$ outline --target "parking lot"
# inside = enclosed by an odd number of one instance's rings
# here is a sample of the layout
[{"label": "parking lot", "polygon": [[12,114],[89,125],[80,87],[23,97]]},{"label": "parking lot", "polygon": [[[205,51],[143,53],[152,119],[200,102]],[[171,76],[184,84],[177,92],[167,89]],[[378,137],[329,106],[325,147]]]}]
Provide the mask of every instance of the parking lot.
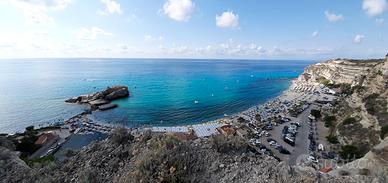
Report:
[{"label": "parking lot", "polygon": [[[270,134],[266,136],[264,132],[260,138],[260,142],[262,147],[264,146],[268,149],[270,149],[274,156],[278,157],[281,161],[288,161],[290,165],[296,165],[296,160],[300,155],[305,154],[309,154],[309,149],[308,151],[309,143],[308,137],[310,131],[309,120],[308,116],[310,115],[310,111],[315,107],[311,105],[307,108],[300,114],[295,118],[287,116],[291,121],[276,124],[272,125],[272,130],[265,130]],[[298,133],[295,135],[295,146],[293,146],[283,140],[283,131],[284,127],[291,127],[294,123],[298,123],[301,125],[297,129]],[[289,150],[290,154],[287,153]],[[285,151],[280,149],[285,149]]]}]

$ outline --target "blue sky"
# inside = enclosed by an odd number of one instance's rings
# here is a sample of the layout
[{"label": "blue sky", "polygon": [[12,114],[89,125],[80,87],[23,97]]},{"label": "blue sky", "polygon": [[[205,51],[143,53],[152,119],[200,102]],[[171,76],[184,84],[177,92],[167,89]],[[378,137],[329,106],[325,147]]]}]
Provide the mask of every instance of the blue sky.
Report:
[{"label": "blue sky", "polygon": [[259,59],[322,59],[342,57],[360,58],[383,57],[388,50],[388,28],[387,23],[388,5],[386,0],[296,0],[290,1],[276,0],[144,0],[6,0],[0,2],[0,58],[61,57],[135,57],[190,58],[236,58]]}]

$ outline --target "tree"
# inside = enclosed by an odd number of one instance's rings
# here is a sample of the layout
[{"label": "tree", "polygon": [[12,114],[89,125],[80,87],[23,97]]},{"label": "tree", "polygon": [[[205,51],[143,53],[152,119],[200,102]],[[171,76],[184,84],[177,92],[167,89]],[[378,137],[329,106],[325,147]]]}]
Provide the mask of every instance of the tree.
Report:
[{"label": "tree", "polygon": [[342,124],[345,125],[347,125],[355,123],[357,120],[356,119],[352,117],[350,117],[346,118],[345,120],[343,120]]},{"label": "tree", "polygon": [[310,113],[312,115],[316,118],[320,118],[321,116],[321,111],[320,110],[312,109]]},{"label": "tree", "polygon": [[334,116],[326,116],[324,117],[325,127],[330,127],[334,125],[332,124],[336,121],[336,117]]},{"label": "tree", "polygon": [[342,146],[340,151],[339,152],[339,156],[340,154],[341,158],[348,160],[352,160],[357,159],[361,157],[361,154],[357,147],[352,145],[344,145],[346,146]]}]

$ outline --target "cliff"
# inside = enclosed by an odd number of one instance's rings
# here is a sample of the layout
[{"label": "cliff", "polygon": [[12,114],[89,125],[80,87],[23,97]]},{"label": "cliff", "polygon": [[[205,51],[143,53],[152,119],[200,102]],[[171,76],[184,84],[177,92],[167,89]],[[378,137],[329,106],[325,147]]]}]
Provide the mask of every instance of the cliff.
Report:
[{"label": "cliff", "polygon": [[[347,95],[342,95],[337,105],[331,110],[324,111],[325,115],[336,116],[335,126],[331,128],[337,136],[342,144],[349,144],[358,146],[363,155],[376,145],[380,143],[387,134],[383,129],[388,127],[388,55],[385,59],[363,60],[356,60],[342,59],[330,60],[307,67],[304,72],[296,81],[300,82],[318,85],[325,85],[332,89],[338,88],[342,89],[346,88],[348,90]],[[348,119],[355,122],[350,124],[343,122]],[[343,87],[347,85],[351,87]]]}]

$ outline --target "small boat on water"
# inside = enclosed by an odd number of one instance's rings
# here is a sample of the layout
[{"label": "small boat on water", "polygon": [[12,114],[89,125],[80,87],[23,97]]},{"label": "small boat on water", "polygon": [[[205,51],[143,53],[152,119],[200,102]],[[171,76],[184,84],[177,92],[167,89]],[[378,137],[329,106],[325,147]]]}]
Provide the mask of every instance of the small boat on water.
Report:
[{"label": "small boat on water", "polygon": [[194,103],[197,104],[200,102],[197,100],[195,100]]}]

